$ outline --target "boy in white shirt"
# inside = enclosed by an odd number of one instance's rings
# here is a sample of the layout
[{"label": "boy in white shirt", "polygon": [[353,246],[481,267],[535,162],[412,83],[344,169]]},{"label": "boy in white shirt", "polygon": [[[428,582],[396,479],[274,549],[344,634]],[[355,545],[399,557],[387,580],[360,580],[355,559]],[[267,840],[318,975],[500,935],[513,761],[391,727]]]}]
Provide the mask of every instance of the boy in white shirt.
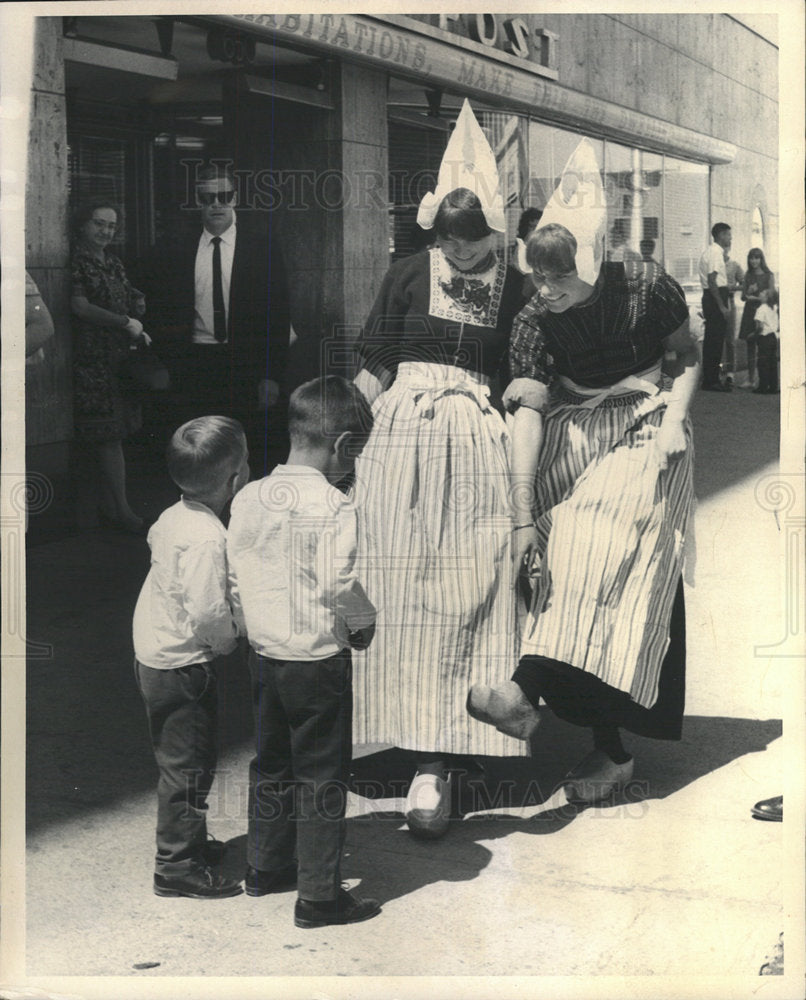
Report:
[{"label": "boy in white shirt", "polygon": [[246,893],[255,897],[296,887],[295,926],[308,928],[367,920],[381,911],[377,900],[356,898],[341,887],[340,868],[352,747],[352,673],[350,648],[365,649],[374,634],[375,610],[355,574],[357,526],[354,504],[334,486],[351,472],[372,426],[371,409],[357,388],[342,378],[331,376],[305,383],[292,394],[289,404],[290,457],[263,480],[251,483],[234,499],[228,533],[228,552],[233,598],[240,602],[249,642],[255,726],[256,754],[250,766]]},{"label": "boy in white shirt", "polygon": [[145,704],[152,744],[159,770],[154,892],[161,897],[224,898],[241,893],[240,883],[215,873],[211,866],[223,856],[223,844],[207,839],[206,818],[207,799],[217,760],[217,699],[216,658],[234,650],[238,633],[228,598],[226,532],[220,517],[227,502],[249,478],[247,446],[243,429],[237,421],[223,416],[206,416],[189,421],[175,432],[167,448],[168,472],[182,492],[181,500],[164,512],[150,530],[151,568],[138,598],[133,623],[136,680]]},{"label": "boy in white shirt", "polygon": [[757,349],[757,366],[759,377],[759,386],[752,391],[757,394],[775,394],[779,393],[778,362],[777,356],[778,348],[779,318],[777,309],[778,292],[773,288],[761,293],[762,303],[756,311],[754,318]]}]

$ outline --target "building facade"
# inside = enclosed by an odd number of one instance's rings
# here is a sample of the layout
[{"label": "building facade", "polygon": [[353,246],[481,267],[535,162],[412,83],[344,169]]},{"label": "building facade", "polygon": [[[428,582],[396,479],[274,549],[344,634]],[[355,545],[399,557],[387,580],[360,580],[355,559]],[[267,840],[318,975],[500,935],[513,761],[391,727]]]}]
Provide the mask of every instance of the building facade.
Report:
[{"label": "building facade", "polygon": [[240,212],[269,212],[289,270],[292,319],[297,339],[290,381],[345,367],[351,334],[361,325],[389,262],[416,250],[424,239],[414,222],[418,201],[433,185],[450,129],[464,98],[468,97],[496,152],[509,225],[503,247],[511,247],[522,210],[543,207],[581,134],[594,140],[605,180],[609,257],[650,254],[682,283],[695,312],[700,298],[697,263],[714,221],[728,221],[734,232],[732,256],[744,266],[748,248],[761,245],[774,271],[778,262],[778,55],[775,14],[740,18],[723,14],[471,14],[449,15],[257,14],[38,18],[31,108],[26,221],[26,262],[54,315],[57,332],[43,363],[28,370],[26,416],[29,467],[56,476],[68,461],[72,430],[69,313],[69,210],[85,196],[100,194],[123,205],[125,223],[115,250],[133,274],[168,237],[199,232],[192,186],[197,169],[210,159],[227,163],[235,172]]}]

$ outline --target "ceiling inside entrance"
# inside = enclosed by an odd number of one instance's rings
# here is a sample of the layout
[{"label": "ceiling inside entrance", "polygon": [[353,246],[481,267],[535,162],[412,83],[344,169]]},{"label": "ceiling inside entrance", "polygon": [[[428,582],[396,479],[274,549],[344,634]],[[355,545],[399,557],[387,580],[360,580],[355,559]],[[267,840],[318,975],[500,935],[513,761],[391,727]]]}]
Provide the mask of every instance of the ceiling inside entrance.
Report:
[{"label": "ceiling inside entrance", "polygon": [[[121,65],[96,65],[84,54],[82,61],[66,60],[66,81],[68,88],[84,99],[110,104],[142,102],[152,106],[217,104],[221,100],[221,82],[233,73],[234,63],[211,56],[208,50],[208,32],[217,26],[200,18],[128,16],[87,17],[64,18],[66,36],[120,49]],[[248,66],[249,72],[314,87],[323,59],[318,55],[256,38],[253,57]],[[420,115],[428,111],[428,97],[422,83],[392,76],[389,80],[388,102],[392,114],[409,112]],[[154,56],[158,73],[161,57],[165,57],[166,76],[174,68],[176,79],[166,79],[148,72],[121,68],[128,63],[123,57],[132,53]],[[462,97],[445,94],[440,97],[439,110],[442,116],[453,119],[460,108]],[[160,31],[171,35],[168,49],[161,49]]]},{"label": "ceiling inside entrance", "polygon": [[[165,30],[172,26],[169,55],[177,64],[177,78],[173,80],[160,79],[143,73],[111,68],[100,69],[89,62],[67,62],[67,85],[85,92],[83,96],[109,103],[144,101],[154,104],[197,103],[220,99],[221,78],[232,73],[235,63],[212,57],[208,50],[208,31],[215,25],[192,19],[183,20],[161,17],[123,16],[119,17],[82,17],[66,19],[66,34],[70,37],[117,47],[124,53],[137,52],[159,57],[161,53],[159,29]],[[270,75],[289,69],[311,67],[320,61],[315,56],[266,41],[257,41],[249,71]],[[99,87],[99,72],[103,74],[103,85]]]}]

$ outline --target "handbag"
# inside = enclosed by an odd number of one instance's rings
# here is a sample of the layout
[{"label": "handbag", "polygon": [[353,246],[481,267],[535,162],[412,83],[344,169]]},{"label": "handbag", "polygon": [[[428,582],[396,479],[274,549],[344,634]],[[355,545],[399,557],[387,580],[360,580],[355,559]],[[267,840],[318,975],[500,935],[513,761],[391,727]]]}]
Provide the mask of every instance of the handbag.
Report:
[{"label": "handbag", "polygon": [[152,349],[144,344],[140,344],[130,348],[128,357],[124,358],[120,366],[118,374],[122,381],[133,389],[157,391],[164,391],[170,387],[170,375],[168,369]]}]

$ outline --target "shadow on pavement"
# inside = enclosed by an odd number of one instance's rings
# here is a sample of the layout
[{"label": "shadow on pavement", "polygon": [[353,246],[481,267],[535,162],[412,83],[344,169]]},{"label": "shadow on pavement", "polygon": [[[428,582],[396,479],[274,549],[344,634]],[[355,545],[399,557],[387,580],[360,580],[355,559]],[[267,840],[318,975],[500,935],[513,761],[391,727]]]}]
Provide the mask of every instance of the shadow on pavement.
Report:
[{"label": "shadow on pavement", "polygon": [[[781,721],[699,717],[686,717],[683,740],[677,744],[627,736],[627,745],[636,758],[636,775],[623,791],[601,806],[586,806],[568,803],[559,787],[562,777],[587,749],[582,731],[550,716],[541,730],[540,742],[532,758],[476,758],[481,768],[463,760],[453,777],[459,779],[454,800],[454,819],[447,835],[441,840],[421,841],[407,834],[403,812],[385,810],[349,819],[343,877],[361,879],[359,893],[376,897],[384,904],[435,883],[473,880],[490,864],[493,854],[485,843],[518,833],[541,837],[556,834],[586,811],[617,806],[643,812],[642,801],[666,797],[746,754],[762,752],[783,733]],[[391,748],[354,761],[354,786],[358,792],[374,792],[376,798],[401,797],[413,773],[411,754]]]},{"label": "shadow on pavement", "polygon": [[[156,788],[157,773],[147,735],[144,712],[132,673],[131,612],[149,561],[143,539],[112,537],[97,533],[82,538],[82,560],[75,560],[72,541],[59,541],[31,555],[28,636],[51,647],[48,657],[30,659],[27,670],[27,811],[29,832],[79,816],[88,810],[108,807]],[[685,719],[683,741],[671,743],[626,735],[625,743],[636,759],[635,776],[628,789],[631,800],[665,797],[744,754],[761,752],[783,731],[781,721],[698,717]],[[457,764],[455,810],[461,814],[495,809],[537,806],[549,800],[566,772],[589,750],[587,733],[547,713],[530,758],[464,758]],[[252,729],[249,677],[241,651],[229,656],[220,671],[220,753],[242,747],[248,755]],[[390,749],[354,759],[354,791],[368,799],[403,798],[417,765],[406,751]],[[551,831],[544,813],[543,832]],[[128,572],[119,572],[122,559]]]},{"label": "shadow on pavement", "polygon": [[[132,674],[131,614],[150,559],[145,539],[99,531],[34,548],[28,552],[28,599],[26,633],[45,655],[29,657],[26,672],[28,832],[76,817],[92,809],[105,808],[156,788],[157,773],[148,739],[144,711]],[[685,719],[684,738],[679,744],[626,736],[626,746],[637,760],[631,794],[663,798],[742,755],[759,752],[781,735],[781,721],[695,717]],[[457,809],[462,813],[547,802],[565,773],[589,750],[589,734],[546,713],[530,758],[468,758],[459,765],[466,772],[457,783]],[[248,755],[252,726],[248,671],[241,653],[234,653],[220,671],[220,733],[222,754],[239,747]],[[369,798],[404,797],[416,767],[409,753],[387,750],[354,760],[356,791]],[[4,664],[4,684],[25,666],[10,660]]]},{"label": "shadow on pavement", "polygon": [[[634,776],[625,789],[630,801],[635,802],[650,798],[663,798],[746,754],[762,752],[782,734],[782,721],[689,716],[684,719],[683,739],[678,742],[653,740],[624,733],[624,744],[636,759]],[[454,814],[476,813],[498,808],[510,809],[531,808],[548,802],[559,788],[563,777],[590,749],[588,733],[559,719],[547,709],[530,757],[510,758],[485,757],[463,758],[454,767]],[[399,749],[389,749],[354,760],[354,790],[368,798],[403,797],[417,766],[411,754]]]},{"label": "shadow on pavement", "polygon": [[[694,432],[695,459],[694,468],[695,493],[700,501],[719,493],[754,475],[760,476],[770,471],[768,466],[779,459],[780,407],[781,397],[776,395],[755,395],[748,390],[735,389],[731,394],[699,391],[695,397],[691,412]],[[697,461],[697,456],[708,456],[708,461]]]},{"label": "shadow on pavement", "polygon": [[[26,670],[27,780],[27,832],[77,817],[90,810],[106,808],[156,788],[157,772],[149,741],[143,705],[133,677],[132,612],[150,561],[146,539],[101,530],[33,549],[28,555],[28,594],[27,637],[47,654],[29,657]],[[219,671],[220,742],[222,752],[251,741],[252,726],[248,671],[242,654],[238,650],[224,661]]]}]

